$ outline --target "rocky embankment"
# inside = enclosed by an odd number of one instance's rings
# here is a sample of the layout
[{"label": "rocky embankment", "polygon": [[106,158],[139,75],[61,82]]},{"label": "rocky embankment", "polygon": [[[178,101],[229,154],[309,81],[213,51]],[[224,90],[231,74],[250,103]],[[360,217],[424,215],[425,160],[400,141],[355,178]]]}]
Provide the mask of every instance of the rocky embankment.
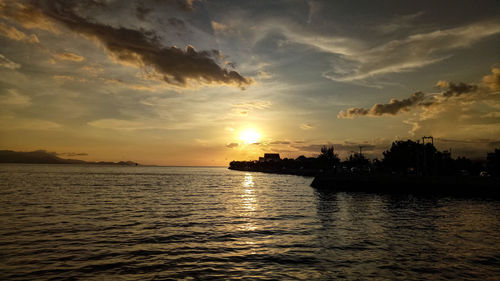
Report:
[{"label": "rocky embankment", "polygon": [[378,175],[356,175],[320,173],[316,176],[311,184],[312,187],[322,190],[356,192],[379,193],[402,194],[434,195],[447,196],[461,196],[472,197],[477,196],[481,197],[500,198],[499,178],[495,177],[463,176],[429,176],[380,174]]}]

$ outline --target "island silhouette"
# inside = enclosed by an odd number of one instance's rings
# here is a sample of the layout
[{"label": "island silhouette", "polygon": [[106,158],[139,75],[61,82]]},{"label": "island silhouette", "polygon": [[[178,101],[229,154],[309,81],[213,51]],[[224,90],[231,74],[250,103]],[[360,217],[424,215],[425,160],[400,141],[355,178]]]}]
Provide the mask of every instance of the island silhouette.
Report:
[{"label": "island silhouette", "polygon": [[0,150],[0,163],[12,163],[35,164],[83,164],[106,165],[121,165],[136,166],[140,164],[130,161],[111,162],[105,161],[94,162],[75,159],[66,159],[58,157],[56,153],[43,150],[39,150],[27,152],[20,152],[9,150]]}]

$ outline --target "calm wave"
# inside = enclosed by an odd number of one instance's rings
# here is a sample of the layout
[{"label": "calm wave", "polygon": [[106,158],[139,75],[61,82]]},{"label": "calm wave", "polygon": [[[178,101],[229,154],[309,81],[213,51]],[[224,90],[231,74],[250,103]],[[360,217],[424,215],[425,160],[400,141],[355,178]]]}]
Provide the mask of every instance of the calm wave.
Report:
[{"label": "calm wave", "polygon": [[464,279],[493,280],[500,277],[500,206],[499,201],[480,199],[437,198],[346,193],[320,193],[309,187],[312,178],[293,176],[231,171],[224,168],[195,168],[47,165],[0,165],[0,280],[158,280],[239,279],[254,280],[325,280],[339,278],[354,279]]}]

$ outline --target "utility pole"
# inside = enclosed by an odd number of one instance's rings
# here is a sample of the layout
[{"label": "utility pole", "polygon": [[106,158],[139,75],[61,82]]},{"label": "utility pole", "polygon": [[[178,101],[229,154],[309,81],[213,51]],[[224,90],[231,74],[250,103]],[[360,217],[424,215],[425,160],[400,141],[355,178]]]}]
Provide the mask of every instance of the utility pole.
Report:
[{"label": "utility pole", "polygon": [[362,148],[366,147],[364,146],[359,146],[359,150],[360,148],[359,153],[361,157],[362,155]]},{"label": "utility pole", "polygon": [[[426,158],[426,146],[425,140],[427,139],[431,141],[432,146],[434,146],[433,139],[433,137],[431,136],[424,136],[422,137],[423,151],[423,175],[427,174],[427,167]],[[433,163],[434,165],[434,160]]]}]

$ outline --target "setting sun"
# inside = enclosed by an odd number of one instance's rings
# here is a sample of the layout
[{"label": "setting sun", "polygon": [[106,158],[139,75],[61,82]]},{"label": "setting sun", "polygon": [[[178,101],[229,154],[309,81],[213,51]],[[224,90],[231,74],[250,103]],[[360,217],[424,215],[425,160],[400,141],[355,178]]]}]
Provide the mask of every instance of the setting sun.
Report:
[{"label": "setting sun", "polygon": [[239,137],[239,139],[243,141],[247,144],[250,144],[258,142],[261,136],[261,134],[255,130],[253,129],[247,129],[243,131],[242,131]]}]

